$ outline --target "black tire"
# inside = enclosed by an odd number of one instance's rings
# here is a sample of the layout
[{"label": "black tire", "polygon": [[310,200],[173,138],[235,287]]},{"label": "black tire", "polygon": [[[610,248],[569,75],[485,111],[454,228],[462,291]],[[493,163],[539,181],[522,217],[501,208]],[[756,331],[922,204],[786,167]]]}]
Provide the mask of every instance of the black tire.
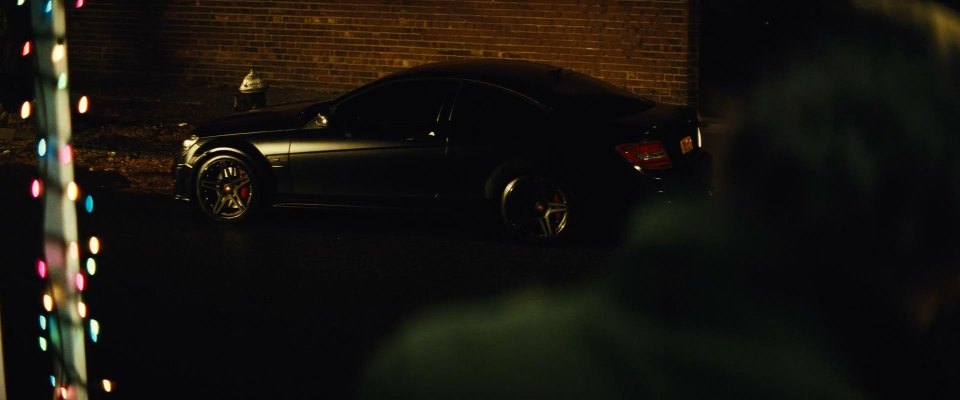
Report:
[{"label": "black tire", "polygon": [[260,189],[260,181],[252,164],[240,157],[229,154],[219,154],[211,157],[201,163],[194,180],[194,191],[196,202],[202,211],[210,218],[220,222],[237,222],[245,220],[258,208],[263,196]]},{"label": "black tire", "polygon": [[543,174],[524,174],[509,180],[503,188],[500,195],[499,210],[505,227],[513,236],[528,242],[540,244],[551,244],[566,240],[579,222],[579,208],[571,188],[559,179]]}]

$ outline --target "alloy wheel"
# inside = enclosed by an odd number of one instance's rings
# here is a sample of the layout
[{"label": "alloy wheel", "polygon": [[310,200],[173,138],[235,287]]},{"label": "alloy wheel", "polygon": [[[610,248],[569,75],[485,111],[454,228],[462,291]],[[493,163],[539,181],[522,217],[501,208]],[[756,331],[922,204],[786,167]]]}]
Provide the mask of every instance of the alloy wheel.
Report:
[{"label": "alloy wheel", "polygon": [[196,189],[198,203],[207,214],[215,219],[224,221],[241,219],[247,215],[254,204],[255,194],[254,178],[250,167],[243,161],[232,156],[218,156],[204,163],[197,176]]},{"label": "alloy wheel", "polygon": [[571,198],[567,190],[560,184],[548,178],[533,176],[527,176],[514,179],[507,184],[503,192],[501,206],[502,215],[505,223],[510,230],[524,238],[540,241],[548,241],[554,239],[565,232],[568,227]]}]

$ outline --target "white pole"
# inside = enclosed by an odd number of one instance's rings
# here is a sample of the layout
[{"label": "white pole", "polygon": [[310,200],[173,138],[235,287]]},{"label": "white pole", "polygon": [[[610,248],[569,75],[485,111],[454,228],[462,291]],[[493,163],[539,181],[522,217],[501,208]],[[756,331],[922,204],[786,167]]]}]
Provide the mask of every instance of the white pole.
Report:
[{"label": "white pole", "polygon": [[76,209],[77,186],[74,182],[71,142],[71,104],[68,87],[67,43],[63,0],[30,1],[38,70],[36,85],[36,119],[41,137],[46,139],[48,150],[40,163],[40,171],[44,181],[44,255],[48,267],[49,291],[53,305],[49,315],[49,330],[55,371],[57,396],[71,400],[87,400],[87,378],[83,318],[80,312],[86,312],[79,291],[74,283],[80,268],[80,250],[85,244],[78,237]]}]

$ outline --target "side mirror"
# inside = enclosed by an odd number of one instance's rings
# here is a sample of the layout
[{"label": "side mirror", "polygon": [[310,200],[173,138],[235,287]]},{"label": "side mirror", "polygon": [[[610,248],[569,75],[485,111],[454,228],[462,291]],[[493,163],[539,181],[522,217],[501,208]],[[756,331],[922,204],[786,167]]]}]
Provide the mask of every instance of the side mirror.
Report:
[{"label": "side mirror", "polygon": [[323,113],[317,115],[314,119],[312,124],[313,126],[312,127],[316,129],[324,129],[328,127],[329,123],[327,116],[326,117]]}]

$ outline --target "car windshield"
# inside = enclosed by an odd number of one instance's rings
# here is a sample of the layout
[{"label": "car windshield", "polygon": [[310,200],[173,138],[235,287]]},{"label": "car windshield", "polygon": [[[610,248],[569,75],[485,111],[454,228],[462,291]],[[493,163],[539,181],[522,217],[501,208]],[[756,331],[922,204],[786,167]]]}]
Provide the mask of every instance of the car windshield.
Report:
[{"label": "car windshield", "polygon": [[587,112],[592,114],[613,117],[642,111],[654,106],[653,102],[600,79],[584,74],[565,69],[557,69],[554,73],[556,77],[556,83],[552,88],[552,94],[556,99],[554,106],[558,108],[573,111]]}]

